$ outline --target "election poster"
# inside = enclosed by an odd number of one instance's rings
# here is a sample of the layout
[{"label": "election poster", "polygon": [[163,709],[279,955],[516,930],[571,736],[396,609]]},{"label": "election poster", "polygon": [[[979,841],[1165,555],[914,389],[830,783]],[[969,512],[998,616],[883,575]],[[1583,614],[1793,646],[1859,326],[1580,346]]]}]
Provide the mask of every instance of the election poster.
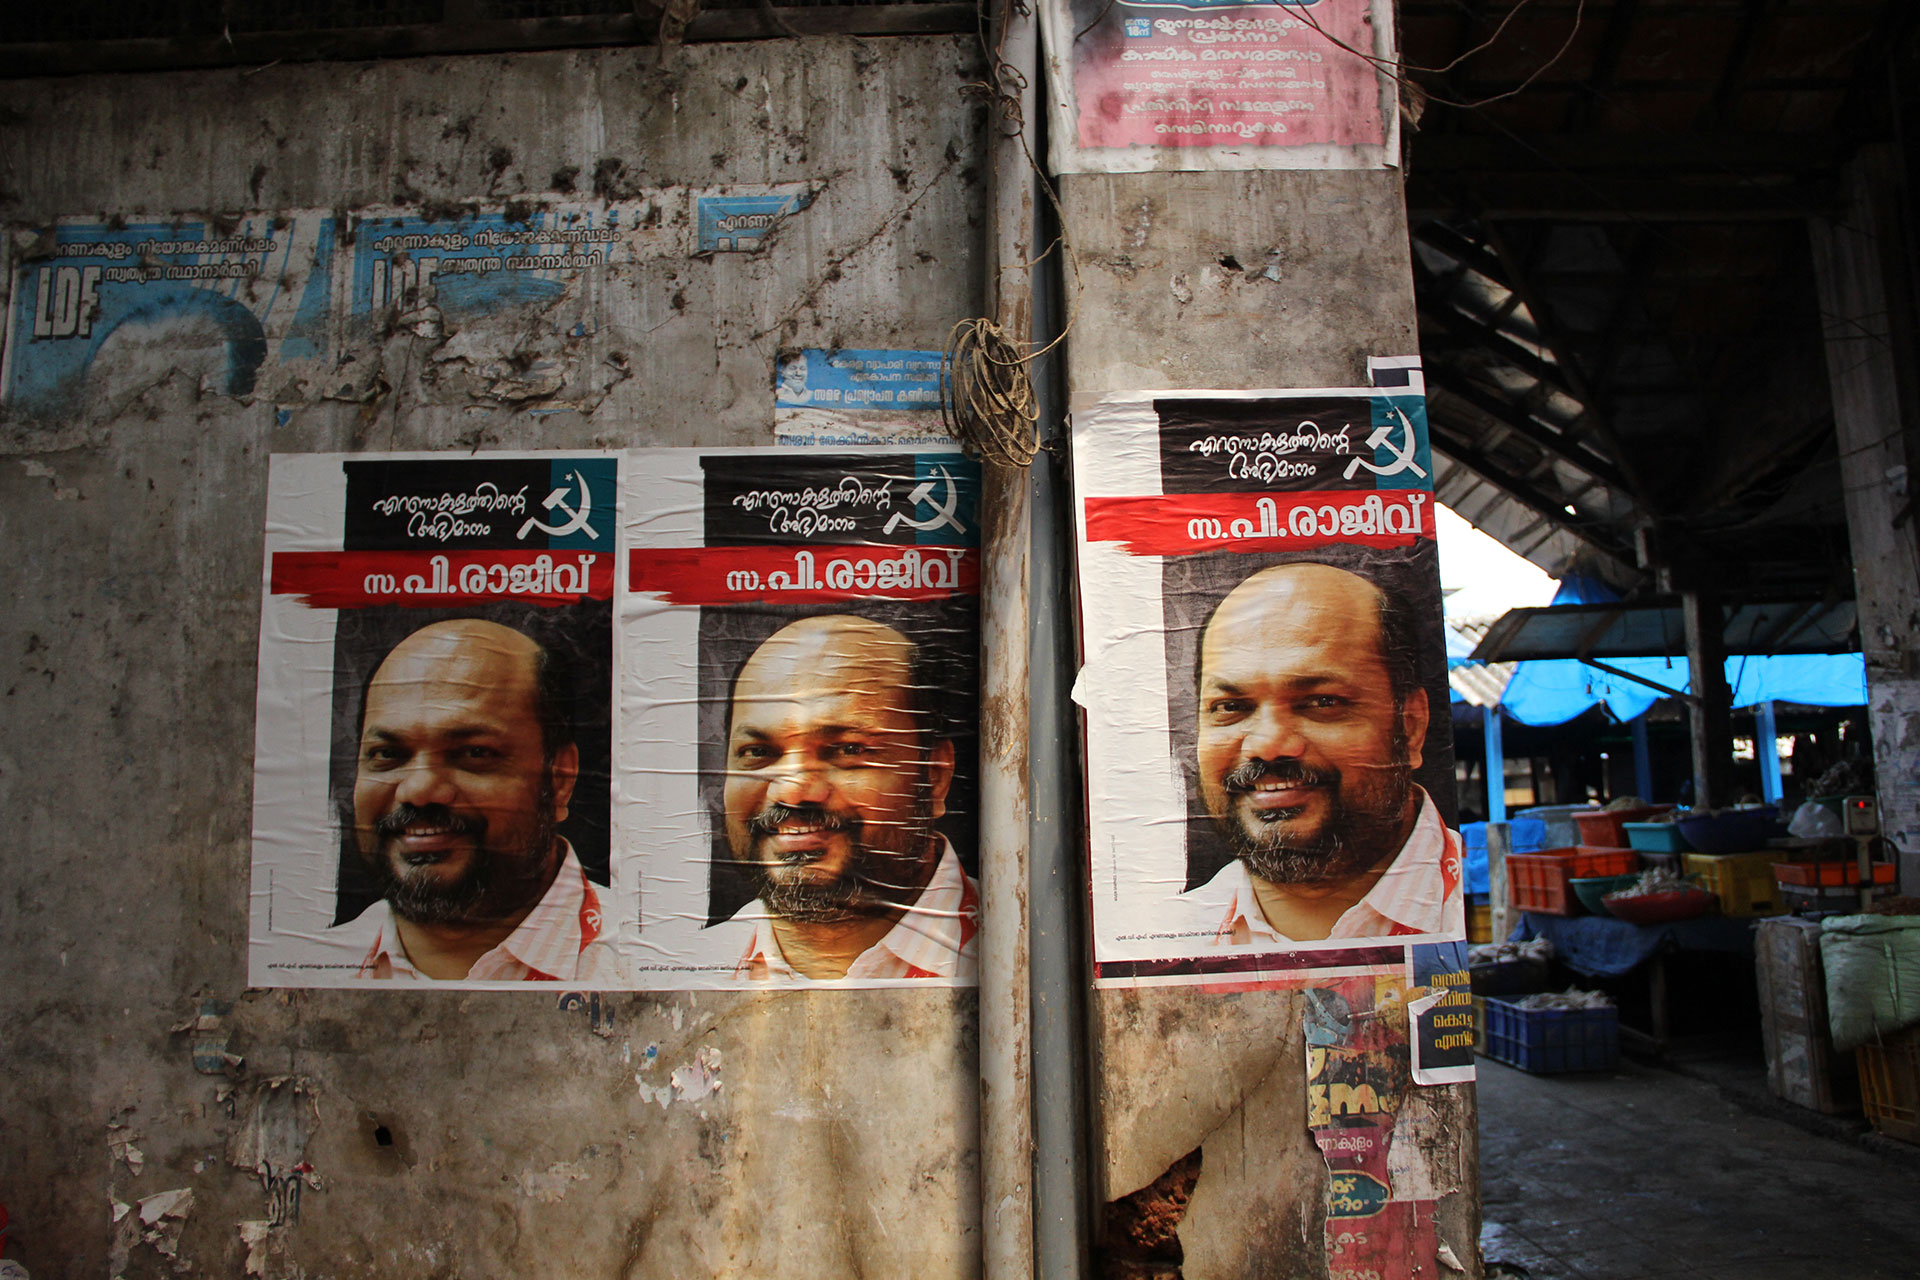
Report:
[{"label": "election poster", "polygon": [[629,859],[611,841],[619,455],[585,453],[275,455],[269,479],[257,703],[249,984],[264,987],[390,986],[429,980],[474,989],[523,989],[529,981],[618,990],[631,986],[622,950],[637,888]]},{"label": "election poster", "polygon": [[778,449],[633,453],[626,480],[627,584],[619,620],[623,659],[616,841],[638,865],[640,894],[633,969],[639,987],[704,988],[970,986],[978,982],[977,840],[978,469],[955,451]]},{"label": "election poster", "polygon": [[579,402],[604,393],[605,375],[585,375],[536,343],[510,361],[499,357],[497,331],[480,322],[539,318],[540,329],[576,338],[604,327],[620,310],[603,293],[611,272],[675,257],[765,250],[782,223],[811,206],[814,184],[788,183],[769,186],[652,189],[623,200],[577,200],[565,197],[470,201],[429,210],[395,207],[168,218],[76,216],[17,237],[0,369],[0,397],[11,416],[40,420],[119,411],[127,401],[166,377],[191,376],[203,395],[293,405],[323,399],[368,400],[381,385],[380,344],[399,330],[428,345],[448,391],[500,400]]},{"label": "election poster", "polygon": [[0,388],[10,415],[36,418],[112,410],[166,374],[185,372],[210,394],[244,398],[265,390],[275,374],[318,377],[334,352],[332,292],[339,254],[336,218],[312,212],[222,220],[191,218],[172,220],[82,218],[66,219],[42,231],[15,259]]},{"label": "election poster", "polygon": [[1258,983],[1294,981],[1300,974],[1407,972],[1409,946],[1464,937],[1460,839],[1455,829],[1450,728],[1425,405],[1414,379],[1407,386],[1230,392],[1134,392],[1076,399],[1072,426],[1082,667],[1073,693],[1084,712],[1094,959],[1101,986],[1154,982]]},{"label": "election poster", "polygon": [[1129,172],[1164,169],[1379,168],[1398,164],[1398,102],[1391,0],[1278,0],[1253,5],[1230,0],[1048,0],[1041,9],[1050,91],[1051,154],[1056,172]]}]

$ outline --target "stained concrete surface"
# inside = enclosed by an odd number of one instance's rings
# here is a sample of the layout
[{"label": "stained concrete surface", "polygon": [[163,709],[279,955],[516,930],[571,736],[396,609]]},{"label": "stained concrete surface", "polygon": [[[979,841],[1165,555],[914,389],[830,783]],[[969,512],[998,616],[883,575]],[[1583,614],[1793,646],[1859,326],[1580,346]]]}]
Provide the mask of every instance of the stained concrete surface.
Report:
[{"label": "stained concrete surface", "polygon": [[1484,1207],[1482,1246],[1489,1265],[1499,1261],[1534,1280],[1876,1280],[1920,1274],[1920,1150],[1881,1138],[1851,1139],[1846,1124],[1790,1121],[1781,1105],[1746,1096],[1738,1079],[1705,1079],[1627,1061],[1611,1073],[1536,1077],[1482,1058],[1478,1086]]}]

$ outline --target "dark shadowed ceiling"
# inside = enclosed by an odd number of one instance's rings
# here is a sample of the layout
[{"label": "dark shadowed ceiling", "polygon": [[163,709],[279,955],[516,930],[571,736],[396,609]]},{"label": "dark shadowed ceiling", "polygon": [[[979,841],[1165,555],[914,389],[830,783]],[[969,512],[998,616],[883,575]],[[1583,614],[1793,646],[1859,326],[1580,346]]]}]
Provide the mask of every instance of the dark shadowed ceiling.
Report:
[{"label": "dark shadowed ceiling", "polygon": [[1545,568],[1560,573],[1575,561],[1625,590],[1651,594],[1659,565],[1737,596],[1828,597],[1851,595],[1847,537],[1807,223],[1832,209],[1844,164],[1866,144],[1890,144],[1905,173],[1913,112],[1901,89],[1914,65],[1920,2],[1904,0],[1402,0],[1403,47],[1408,69],[1408,187],[1421,332],[1442,501]]},{"label": "dark shadowed ceiling", "polygon": [[[1853,590],[1807,222],[1833,207],[1843,166],[1865,145],[1890,148],[1897,174],[1909,174],[1916,115],[1904,90],[1915,68],[1920,0],[1400,0],[1409,214],[1441,500],[1553,573],[1578,565],[1639,596],[1679,583],[1710,580],[1733,596],[1835,601]],[[975,29],[976,5],[958,0],[577,0],[79,0],[71,5],[0,5],[0,76],[593,44],[781,36]]]}]

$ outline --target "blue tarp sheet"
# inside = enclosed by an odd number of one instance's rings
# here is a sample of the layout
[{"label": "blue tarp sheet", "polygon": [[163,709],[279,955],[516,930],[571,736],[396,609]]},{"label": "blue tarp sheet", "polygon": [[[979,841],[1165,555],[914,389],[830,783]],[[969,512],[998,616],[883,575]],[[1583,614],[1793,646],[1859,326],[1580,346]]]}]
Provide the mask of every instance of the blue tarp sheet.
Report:
[{"label": "blue tarp sheet", "polygon": [[1658,925],[1636,925],[1617,919],[1592,916],[1564,917],[1525,912],[1512,936],[1520,941],[1544,936],[1552,943],[1557,957],[1579,973],[1595,976],[1614,976],[1625,974],[1661,950],[1692,950],[1753,954],[1755,919],[1709,916]]},{"label": "blue tarp sheet", "polygon": [[[1598,703],[1604,703],[1616,720],[1627,723],[1644,713],[1662,695],[1651,687],[1607,673],[1573,658],[1520,662],[1501,700],[1501,710],[1520,723],[1541,726],[1565,723]],[[1865,705],[1866,695],[1863,654],[1743,655],[1726,659],[1726,674],[1736,708],[1777,701],[1826,706]],[[1685,657],[1613,658],[1606,664],[1679,692],[1690,692],[1689,668]],[[1604,603],[1617,598],[1603,583],[1572,574],[1563,581],[1552,604]]]}]

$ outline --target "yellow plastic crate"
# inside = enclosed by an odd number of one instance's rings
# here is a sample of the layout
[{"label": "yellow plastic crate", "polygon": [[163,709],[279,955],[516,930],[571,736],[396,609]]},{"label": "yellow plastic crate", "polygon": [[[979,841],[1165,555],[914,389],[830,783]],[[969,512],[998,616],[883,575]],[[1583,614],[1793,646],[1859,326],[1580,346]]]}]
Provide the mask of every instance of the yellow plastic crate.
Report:
[{"label": "yellow plastic crate", "polygon": [[1466,912],[1466,924],[1467,938],[1470,944],[1491,942],[1491,906],[1487,904],[1468,904]]},{"label": "yellow plastic crate", "polygon": [[1779,857],[1775,851],[1721,854],[1687,853],[1684,858],[1685,874],[1698,878],[1700,885],[1719,896],[1723,915],[1745,917],[1782,914],[1785,909],[1774,877],[1773,864]]}]

